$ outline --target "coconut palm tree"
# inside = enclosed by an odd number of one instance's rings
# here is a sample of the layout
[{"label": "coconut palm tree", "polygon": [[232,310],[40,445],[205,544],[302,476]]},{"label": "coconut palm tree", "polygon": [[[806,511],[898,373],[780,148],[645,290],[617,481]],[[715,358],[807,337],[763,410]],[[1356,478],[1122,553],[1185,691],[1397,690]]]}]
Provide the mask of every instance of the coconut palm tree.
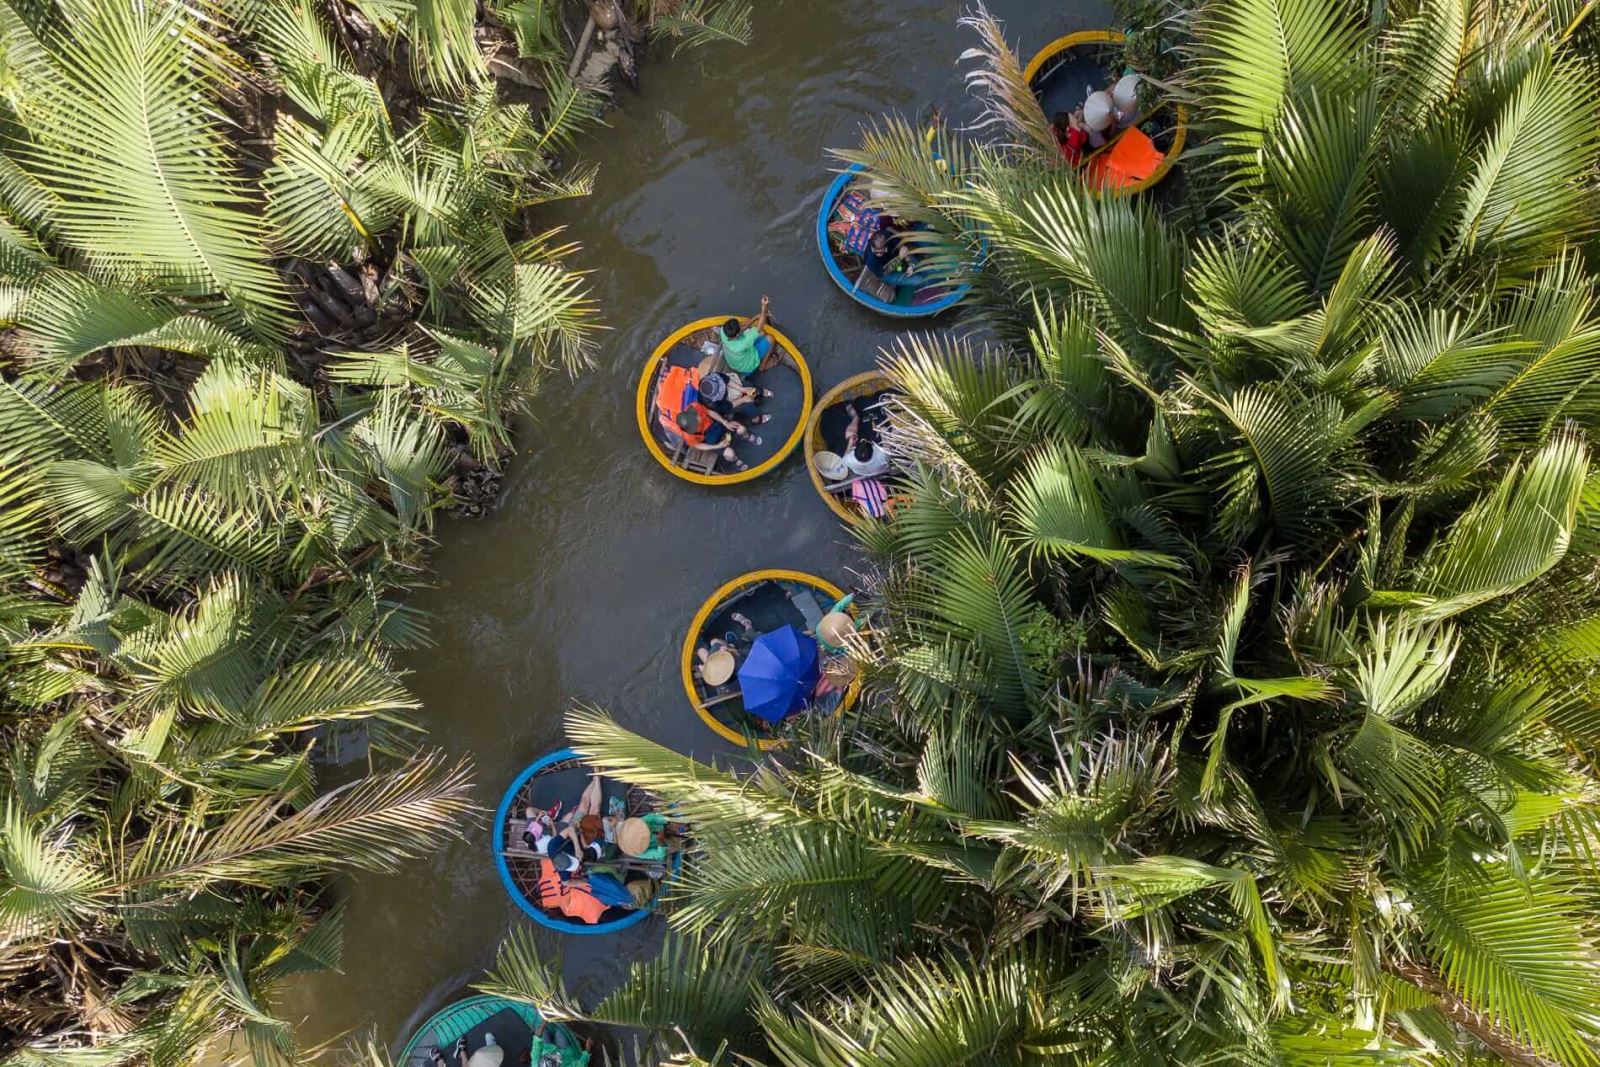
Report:
[{"label": "coconut palm tree", "polygon": [[[869,164],[875,184],[954,232],[982,231],[989,257],[975,292],[988,342],[937,335],[900,340],[882,361],[899,390],[887,447],[914,463],[892,523],[865,524],[872,624],[853,650],[869,681],[856,721],[806,723],[794,752],[738,775],[684,758],[583,710],[568,717],[569,736],[596,766],[662,794],[694,828],[699,848],[672,896],[673,974],[737,948],[743,982],[706,1005],[675,993],[645,964],[619,997],[655,1057],[736,1055],[783,1064],[1594,1063],[1600,1042],[1600,783],[1596,780],[1594,435],[1600,427],[1600,306],[1582,246],[1592,236],[1600,98],[1589,63],[1531,6],[1391,5],[1383,16],[1339,1],[1205,5],[1193,20],[1194,83],[1227,207],[1204,233],[1188,233],[1150,204],[1099,197],[1025,149],[972,149],[959,182],[943,183],[915,132],[892,124],[847,157]],[[577,1006],[523,944],[507,945],[495,985],[562,1014],[617,1021],[616,1005]]]},{"label": "coconut palm tree", "polygon": [[[192,385],[184,418],[170,418],[133,384],[0,382],[0,664],[0,772],[6,828],[0,843],[0,1023],[11,1042],[28,1041],[17,1062],[48,1062],[87,1042],[139,1062],[183,1064],[215,1036],[241,1027],[261,1062],[296,1062],[290,1030],[270,1016],[271,988],[293,971],[336,962],[338,919],[317,886],[323,872],[354,867],[385,870],[436,848],[468,810],[466,774],[417,749],[416,707],[389,652],[425,639],[416,613],[392,599],[408,571],[418,565],[446,457],[441,436],[389,393],[361,418],[320,424],[309,391],[285,378],[217,360]],[[316,755],[342,724],[363,724],[375,749],[408,756],[407,765],[330,790],[319,786]]]},{"label": "coconut palm tree", "polygon": [[[291,973],[337,963],[340,919],[323,883],[336,869],[387,869],[439,847],[468,811],[466,770],[425,751],[395,652],[427,641],[422,619],[399,598],[422,566],[435,511],[448,505],[461,451],[491,461],[509,441],[508,422],[546,372],[584,360],[595,311],[553,235],[529,237],[525,212],[541,200],[585,191],[581,169],[556,178],[552,160],[595,115],[589,98],[555,81],[546,115],[499,103],[485,87],[410,113],[393,112],[312,5],[218,6],[0,3],[0,275],[5,331],[0,347],[0,933],[0,1058],[9,1063],[188,1063],[225,1034],[241,1031],[257,1063],[299,1063],[290,1028],[272,1017],[272,989]],[[352,728],[397,765],[337,787],[324,781],[320,757]]]}]

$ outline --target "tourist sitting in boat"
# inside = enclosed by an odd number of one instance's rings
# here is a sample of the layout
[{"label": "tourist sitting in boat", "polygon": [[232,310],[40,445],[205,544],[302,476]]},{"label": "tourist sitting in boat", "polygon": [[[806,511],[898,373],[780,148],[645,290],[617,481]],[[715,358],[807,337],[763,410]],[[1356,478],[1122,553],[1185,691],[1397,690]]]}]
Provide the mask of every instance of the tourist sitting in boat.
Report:
[{"label": "tourist sitting in boat", "polygon": [[672,852],[680,851],[683,843],[682,827],[669,822],[668,818],[661,813],[651,812],[640,816],[627,819],[619,829],[617,837],[618,846],[624,854],[639,860],[664,862]]},{"label": "tourist sitting in boat", "polygon": [[681,438],[688,447],[699,451],[720,452],[722,459],[739,471],[748,468],[735,454],[730,437],[736,437],[758,447],[762,442],[761,437],[752,433],[736,420],[716,413],[702,403],[701,385],[702,375],[698,368],[674,366],[668,369],[659,388],[655,401],[661,425],[673,434]]},{"label": "tourist sitting in boat", "polygon": [[[572,872],[562,872],[552,860],[541,858],[538,862],[537,904],[584,923],[593,924],[601,920],[609,906],[594,893],[587,882],[570,878]],[[568,854],[568,858],[576,863],[576,857]]]},{"label": "tourist sitting in boat", "polygon": [[889,452],[878,442],[871,421],[862,419],[859,409],[853,406],[849,422],[846,427],[846,449],[841,458],[846,468],[856,477],[871,478],[877,477],[889,471],[892,458]]},{"label": "tourist sitting in boat", "polygon": [[763,294],[759,315],[742,322],[736,318],[729,318],[719,330],[722,359],[729,369],[743,376],[752,375],[764,367],[774,347],[772,339],[763,333],[770,319],[770,298]]},{"label": "tourist sitting in boat", "polygon": [[697,404],[681,411],[674,423],[687,446],[700,451],[719,451],[722,459],[737,470],[746,470],[748,465],[738,458],[729,440],[731,435],[758,447],[762,442],[762,438],[748,430],[739,422],[721,417]]},{"label": "tourist sitting in boat", "polygon": [[1075,166],[1081,163],[1085,151],[1089,143],[1089,131],[1083,120],[1081,107],[1070,112],[1062,111],[1056,113],[1052,126],[1062,155],[1071,164]]},{"label": "tourist sitting in boat", "polygon": [[771,415],[760,412],[759,401],[772,396],[771,390],[746,385],[735,373],[710,372],[700,378],[697,388],[701,406],[722,419],[725,425],[735,420],[747,425],[761,425],[770,421]]},{"label": "tourist sitting in boat", "polygon": [[557,802],[550,810],[541,810],[530,805],[525,808],[524,815],[528,821],[522,839],[534,853],[554,859],[558,853],[557,841],[564,839],[574,846],[584,844],[579,832],[583,824],[588,823],[595,829],[603,829],[601,810],[603,791],[601,776],[596,772],[591,777],[575,807],[569,811],[564,819],[560,819],[561,804]]},{"label": "tourist sitting in boat", "polygon": [[1124,129],[1134,124],[1138,119],[1140,112],[1139,87],[1141,82],[1140,74],[1130,72],[1115,81],[1111,89],[1111,94],[1117,129]]},{"label": "tourist sitting in boat", "polygon": [[855,594],[851,593],[836,601],[828,610],[818,625],[815,636],[824,651],[834,654],[843,653],[848,648],[849,635],[856,631],[856,621],[847,611],[853,603]]},{"label": "tourist sitting in boat", "polygon": [[697,678],[709,688],[720,692],[727,688],[733,677],[744,652],[758,636],[753,623],[747,616],[734,611],[729,618],[742,629],[739,633],[730,631],[723,637],[712,637],[707,644],[696,649],[696,664],[694,672]]},{"label": "tourist sitting in boat", "polygon": [[[484,1045],[469,1055],[467,1037],[463,1035],[457,1042],[453,1050],[456,1057],[457,1067],[499,1067],[504,1061],[504,1048],[500,1046],[493,1032],[487,1030],[484,1035]],[[430,1055],[435,1067],[449,1067],[448,1063],[439,1047],[435,1047],[430,1050]]]},{"label": "tourist sitting in boat", "polygon": [[824,660],[819,678],[812,690],[806,705],[806,711],[826,716],[831,714],[844,699],[855,677],[856,665],[848,656],[834,655]]},{"label": "tourist sitting in boat", "polygon": [[898,231],[890,230],[881,225],[871,236],[863,261],[865,268],[878,278],[893,283],[897,277],[902,277],[911,273],[911,256]]}]

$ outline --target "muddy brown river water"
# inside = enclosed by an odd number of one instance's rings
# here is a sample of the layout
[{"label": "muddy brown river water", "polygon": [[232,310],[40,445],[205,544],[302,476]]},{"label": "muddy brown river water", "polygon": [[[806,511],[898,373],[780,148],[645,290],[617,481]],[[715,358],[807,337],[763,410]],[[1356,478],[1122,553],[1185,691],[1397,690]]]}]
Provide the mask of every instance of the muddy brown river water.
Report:
[{"label": "muddy brown river water", "polygon": [[[642,95],[627,95],[581,153],[602,166],[593,196],[547,214],[584,247],[576,262],[589,269],[609,327],[595,369],[576,380],[553,379],[538,400],[498,511],[486,519],[442,522],[433,585],[416,601],[432,615],[435,647],[408,660],[433,744],[474,761],[479,805],[492,811],[505,785],[538,756],[562,745],[561,716],[576,700],[599,704],[642,735],[702,756],[725,748],[689,707],[678,676],[677,653],[693,611],[723,580],[763,566],[803,569],[848,586],[857,558],[849,539],[815,494],[797,453],[773,473],[743,486],[710,490],[673,478],[645,451],[635,426],[632,394],[644,357],[675,325],[703,315],[753,314],[762,293],[771,294],[776,320],[807,356],[818,392],[869,366],[903,326],[877,317],[839,293],[818,260],[814,231],[816,209],[832,175],[825,149],[854,143],[862,121],[890,110],[915,116],[937,103],[954,123],[974,115],[957,59],[973,38],[956,24],[962,6],[949,0],[756,0],[753,44],[655,56],[642,70]],[[491,861],[486,814],[458,844],[396,876],[354,878],[347,886],[347,940],[341,971],[298,983],[283,1006],[308,1044],[365,1027],[393,1051],[413,1027],[480,977],[504,934],[528,920],[505,895]],[[656,950],[664,920],[655,917],[613,937],[562,937],[540,928],[541,946],[562,954],[569,987],[589,1003],[619,982],[633,961]],[[1102,3],[990,0],[1024,57],[1060,33],[1114,23]],[[960,313],[934,320],[935,328],[960,328]]]}]

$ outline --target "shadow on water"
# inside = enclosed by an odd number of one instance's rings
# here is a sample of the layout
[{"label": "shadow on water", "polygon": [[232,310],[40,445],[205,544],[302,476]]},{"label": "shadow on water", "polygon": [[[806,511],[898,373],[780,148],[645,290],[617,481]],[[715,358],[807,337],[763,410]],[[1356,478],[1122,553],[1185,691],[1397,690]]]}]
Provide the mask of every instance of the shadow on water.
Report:
[{"label": "shadow on water", "polygon": [[[677,673],[677,651],[694,610],[715,587],[737,574],[769,565],[811,571],[848,588],[857,558],[847,535],[816,496],[798,455],[759,481],[717,491],[671,478],[643,448],[633,420],[633,390],[645,356],[674,326],[703,315],[755,312],[761,294],[771,293],[775,316],[811,364],[818,393],[872,364],[897,329],[839,294],[816,257],[813,217],[831,175],[825,148],[853,144],[862,121],[890,110],[913,116],[937,102],[953,122],[972,118],[958,57],[973,40],[955,25],[961,6],[949,0],[757,0],[754,44],[658,56],[642,70],[644,93],[628,96],[582,153],[602,166],[593,196],[545,215],[578,241],[609,325],[595,369],[576,380],[552,379],[539,399],[498,511],[486,519],[440,523],[433,586],[415,599],[432,616],[435,647],[408,659],[434,744],[475,764],[478,804],[488,810],[459,843],[395,876],[363,876],[348,884],[347,937],[341,973],[315,976],[294,987],[284,1005],[309,1043],[371,1025],[379,1042],[396,1049],[411,1028],[482,975],[504,933],[528,921],[503,893],[490,858],[487,822],[504,786],[537,757],[564,744],[560,717],[576,701],[594,702],[646,737],[700,756],[727,750],[688,706]],[[663,920],[656,918],[612,937],[574,938],[538,931],[546,953],[563,952],[568,986],[588,1001],[614,986],[661,939]],[[1026,55],[1060,33],[1111,23],[1101,3],[994,0],[991,6]]]}]

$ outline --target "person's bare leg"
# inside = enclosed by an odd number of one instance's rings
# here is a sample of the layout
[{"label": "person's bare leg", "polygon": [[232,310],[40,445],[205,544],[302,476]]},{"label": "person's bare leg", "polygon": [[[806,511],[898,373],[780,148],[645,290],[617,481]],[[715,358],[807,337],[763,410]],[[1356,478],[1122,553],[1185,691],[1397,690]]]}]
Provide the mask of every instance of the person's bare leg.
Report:
[{"label": "person's bare leg", "polygon": [[592,814],[599,815],[602,801],[602,783],[599,775],[593,775],[580,798],[572,816],[574,825],[586,815]]}]

